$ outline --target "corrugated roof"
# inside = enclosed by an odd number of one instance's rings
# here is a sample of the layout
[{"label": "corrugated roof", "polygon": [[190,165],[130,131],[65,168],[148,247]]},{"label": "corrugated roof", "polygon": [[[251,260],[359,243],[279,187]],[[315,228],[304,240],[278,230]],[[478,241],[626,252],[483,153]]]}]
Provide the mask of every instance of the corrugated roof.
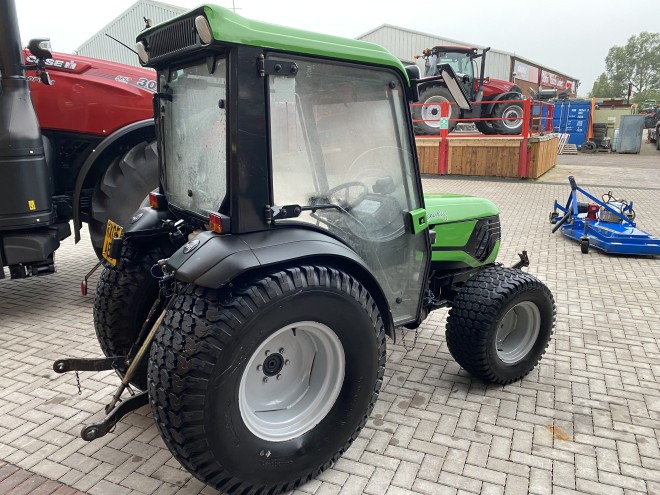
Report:
[{"label": "corrugated roof", "polygon": [[[368,31],[357,37],[358,40],[384,28],[388,28],[432,38],[441,38],[457,45],[470,46],[478,48],[486,48],[485,46],[477,44],[449,38],[436,34],[432,34],[419,31],[390,24],[383,24]],[[572,80],[580,81],[579,78],[572,76],[541,63],[534,61],[527,57],[518,54],[492,48],[491,48],[490,52],[496,52],[536,66],[548,70]]]}]

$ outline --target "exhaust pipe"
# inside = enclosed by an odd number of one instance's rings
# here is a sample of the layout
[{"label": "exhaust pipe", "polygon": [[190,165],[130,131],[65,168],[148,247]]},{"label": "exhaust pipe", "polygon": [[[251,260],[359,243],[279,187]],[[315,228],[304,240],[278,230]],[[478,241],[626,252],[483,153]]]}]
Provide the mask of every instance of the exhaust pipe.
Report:
[{"label": "exhaust pipe", "polygon": [[[0,231],[51,225],[55,219],[52,197],[53,193],[53,182],[52,173],[46,159],[39,124],[32,102],[28,83],[25,73],[17,15],[14,0],[1,0],[0,5],[0,65],[2,72],[0,83],[0,178]],[[2,245],[0,237],[0,249]]]}]

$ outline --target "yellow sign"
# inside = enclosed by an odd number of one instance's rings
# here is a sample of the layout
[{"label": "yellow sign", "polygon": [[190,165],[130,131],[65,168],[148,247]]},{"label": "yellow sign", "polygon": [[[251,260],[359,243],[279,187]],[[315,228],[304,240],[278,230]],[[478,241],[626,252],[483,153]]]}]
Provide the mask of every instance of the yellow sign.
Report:
[{"label": "yellow sign", "polygon": [[29,210],[32,211],[36,210],[36,205],[34,200],[29,200],[28,203]]}]

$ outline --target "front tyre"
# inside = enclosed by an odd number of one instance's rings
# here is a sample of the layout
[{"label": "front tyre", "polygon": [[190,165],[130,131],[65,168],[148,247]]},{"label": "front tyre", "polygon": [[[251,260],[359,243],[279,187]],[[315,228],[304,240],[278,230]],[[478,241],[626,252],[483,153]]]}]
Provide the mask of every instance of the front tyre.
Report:
[{"label": "front tyre", "polygon": [[466,282],[458,292],[448,316],[446,328],[446,338],[449,351],[457,362],[471,374],[485,381],[504,384],[519,380],[526,375],[537,365],[545,351],[554,329],[556,311],[553,297],[549,289],[538,278],[517,269],[495,265],[486,268]]},{"label": "front tyre", "polygon": [[382,382],[385,362],[385,331],[376,303],[367,290],[349,274],[332,268],[320,266],[301,266],[269,274],[232,290],[215,290],[191,286],[178,296],[157,332],[150,355],[148,377],[149,393],[153,414],[162,436],[175,458],[195,476],[219,490],[231,493],[281,493],[305,483],[332,465],[358,436],[376,402]]}]

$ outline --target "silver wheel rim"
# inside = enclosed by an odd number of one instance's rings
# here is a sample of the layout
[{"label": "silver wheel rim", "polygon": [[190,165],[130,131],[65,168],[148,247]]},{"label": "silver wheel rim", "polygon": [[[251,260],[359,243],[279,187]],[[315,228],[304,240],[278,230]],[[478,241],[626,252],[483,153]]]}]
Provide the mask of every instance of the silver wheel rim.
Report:
[{"label": "silver wheel rim", "polygon": [[518,120],[502,120],[503,125],[510,129],[514,129],[518,128],[521,124],[522,114],[523,113],[521,108],[517,106],[510,106],[504,111],[503,118],[507,119],[511,119],[515,118]]},{"label": "silver wheel rim", "polygon": [[[451,103],[448,99],[441,96],[432,96],[426,100],[421,108],[421,116],[427,126],[436,129],[440,127],[441,105],[442,102],[447,102]],[[450,107],[448,116],[451,120],[451,105]]]},{"label": "silver wheel rim", "polygon": [[536,342],[540,332],[541,320],[540,312],[536,304],[530,301],[525,301],[517,304],[510,309],[501,320],[497,330],[496,341],[497,355],[503,362],[509,365],[513,365],[523,360],[529,353]]},{"label": "silver wheel rim", "polygon": [[246,427],[256,436],[266,441],[281,442],[299,437],[319,424],[334,405],[343,384],[345,372],[345,357],[342,344],[337,335],[327,326],[318,322],[304,321],[283,327],[268,337],[252,355],[242,375],[239,387],[239,409]]}]

